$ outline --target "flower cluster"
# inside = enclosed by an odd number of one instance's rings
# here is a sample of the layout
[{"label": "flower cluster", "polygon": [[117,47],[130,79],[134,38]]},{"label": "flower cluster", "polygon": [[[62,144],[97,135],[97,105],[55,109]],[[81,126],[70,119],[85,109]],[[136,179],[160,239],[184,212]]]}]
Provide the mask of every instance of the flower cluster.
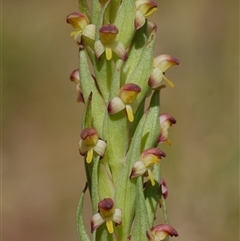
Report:
[{"label": "flower cluster", "polygon": [[[161,54],[154,58],[154,49],[157,29],[156,25],[147,19],[158,9],[157,3],[153,0],[118,1],[92,0],[90,11],[86,0],[79,0],[79,12],[74,12],[68,15],[66,20],[73,28],[71,35],[78,46],[79,56],[79,66],[70,74],[70,80],[76,84],[77,101],[85,105],[82,122],[82,129],[78,146],[80,155],[84,157],[86,176],[92,204],[91,232],[93,241],[129,240],[134,241],[142,240],[157,241],[163,240],[169,236],[178,236],[177,232],[168,222],[165,201],[168,195],[168,188],[165,181],[161,176],[161,160],[167,156],[162,150],[161,144],[165,142],[171,145],[169,138],[169,128],[177,122],[171,115],[160,112],[160,93],[165,86],[163,80],[171,87],[175,86],[164,74],[170,67],[179,64],[179,60],[167,54]],[[85,227],[83,219],[83,200],[86,188],[85,188],[79,202],[77,213],[77,223],[79,239],[89,241],[88,233]],[[162,207],[165,224],[154,225],[156,210]]]}]

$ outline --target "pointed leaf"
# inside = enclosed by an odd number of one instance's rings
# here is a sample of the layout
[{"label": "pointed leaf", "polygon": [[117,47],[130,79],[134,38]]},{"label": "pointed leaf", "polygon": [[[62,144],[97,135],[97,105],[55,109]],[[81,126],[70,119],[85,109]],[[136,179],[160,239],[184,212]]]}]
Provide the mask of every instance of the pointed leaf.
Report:
[{"label": "pointed leaf", "polygon": [[97,130],[100,137],[102,136],[102,129],[104,117],[106,110],[106,106],[101,95],[100,94],[92,77],[89,71],[89,67],[88,65],[87,58],[85,50],[80,50],[79,53],[79,68],[81,83],[81,88],[83,93],[84,99],[85,100],[87,100],[91,92],[92,92],[92,104],[91,102],[92,110],[92,123],[93,127]]},{"label": "pointed leaf", "polygon": [[153,66],[153,54],[156,36],[156,30],[154,27],[147,41],[139,61],[131,75],[130,75],[126,81],[126,83],[130,83],[131,82],[136,84],[140,86],[142,91],[138,94],[137,99],[137,100],[140,104],[143,99],[144,99],[146,95],[149,90],[148,81],[149,77],[151,74]]},{"label": "pointed leaf", "polygon": [[77,211],[76,215],[77,229],[79,240],[84,241],[90,241],[90,238],[88,236],[87,231],[86,231],[84,222],[83,217],[83,204],[85,192],[87,188],[87,183],[82,193],[78,204]]},{"label": "pointed leaf", "polygon": [[107,197],[112,199],[114,198],[115,190],[113,183],[112,176],[109,168],[108,163],[105,162],[104,157],[100,162],[99,167],[98,174],[98,178],[99,188],[98,186],[99,199],[101,200]]},{"label": "pointed leaf", "polygon": [[120,7],[116,17],[115,24],[118,28],[120,30],[118,34],[117,39],[119,41],[123,44],[125,48],[129,46],[131,41],[133,37],[135,32],[134,21],[136,10],[135,1],[123,0]]},{"label": "pointed leaf", "polygon": [[[160,132],[159,113],[160,115],[160,101],[159,97],[160,93],[160,90],[156,90],[153,94],[151,100],[149,110],[148,110],[145,124],[143,132],[142,145],[142,150],[145,150],[152,147],[156,146],[158,137]],[[154,220],[158,202],[159,194],[160,169],[160,165],[155,165],[153,171],[152,170],[153,177],[155,181],[155,186],[152,186],[152,185],[149,180],[146,185],[145,191],[144,191],[146,199],[146,203],[147,211],[149,219],[150,226],[152,226]]]},{"label": "pointed leaf", "polygon": [[91,92],[88,98],[87,102],[85,106],[83,117],[82,125],[82,129],[88,128],[92,127],[92,105],[91,107],[92,99],[92,92]]},{"label": "pointed leaf", "polygon": [[99,60],[95,57],[94,64],[95,75],[97,80],[98,85],[105,102],[107,102],[109,97],[110,88],[112,76],[114,71],[114,65],[115,65],[114,61],[110,60],[107,60],[104,54],[102,54]]},{"label": "pointed leaf", "polygon": [[[101,11],[101,5],[99,0],[93,0],[91,1],[92,11],[91,18],[91,22],[96,25],[98,21],[99,15]],[[80,2],[83,0],[79,0]]]},{"label": "pointed leaf", "polygon": [[98,205],[99,201],[100,201],[98,192],[99,184],[98,182],[99,178],[98,172],[99,166],[99,162],[100,156],[98,155],[94,155],[93,158],[92,163],[93,161],[92,175],[92,179],[91,177],[92,182],[91,191],[92,202],[92,206],[93,214],[97,213],[98,211]]},{"label": "pointed leaf", "polygon": [[149,223],[148,219],[147,210],[145,202],[145,199],[143,194],[143,190],[142,177],[138,177],[137,184],[137,189],[136,208],[136,212],[135,217],[134,224],[131,237],[131,241],[148,241],[146,234],[147,231],[149,231]]},{"label": "pointed leaf", "polygon": [[[130,51],[128,55],[128,60],[125,62],[123,70],[123,80],[126,81],[127,77],[131,75],[131,74],[135,69],[140,59],[145,46],[145,44],[147,40],[146,31],[147,33],[147,24],[145,24],[141,29],[137,30],[131,44]],[[124,83],[121,84],[125,84],[125,81]]]},{"label": "pointed leaf", "polygon": [[141,104],[139,106],[137,110],[134,115],[134,120],[131,125],[130,128],[130,136],[134,136],[133,135],[140,120],[144,113],[145,101],[144,99]]},{"label": "pointed leaf", "polygon": [[142,147],[141,149],[142,151],[155,146],[157,145],[157,139],[159,135],[160,131],[159,115],[160,113],[160,103],[159,94],[160,90],[156,90],[153,94],[151,99],[150,106],[147,112],[147,115],[145,124],[143,132],[142,143]]},{"label": "pointed leaf", "polygon": [[79,10],[80,12],[85,14],[88,18],[89,20],[90,18],[90,14],[87,2],[86,0],[79,0]]}]

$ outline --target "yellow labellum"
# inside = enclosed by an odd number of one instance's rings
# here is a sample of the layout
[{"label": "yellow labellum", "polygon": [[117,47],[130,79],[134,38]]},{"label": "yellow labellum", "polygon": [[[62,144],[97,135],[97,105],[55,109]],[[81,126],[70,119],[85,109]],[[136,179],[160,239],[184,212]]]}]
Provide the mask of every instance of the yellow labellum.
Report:
[{"label": "yellow labellum", "polygon": [[155,181],[152,174],[151,170],[148,169],[148,172],[149,178],[151,182],[152,186],[155,186]]},{"label": "yellow labellum", "polygon": [[106,59],[109,60],[112,58],[112,49],[108,47],[106,47]]},{"label": "yellow labellum", "polygon": [[87,152],[87,156],[86,159],[87,163],[91,163],[93,156],[93,149],[91,149]]},{"label": "yellow labellum", "polygon": [[169,80],[169,79],[164,76],[166,75],[163,75],[163,79],[166,81],[169,86],[173,88],[174,87],[174,83]]},{"label": "yellow labellum", "polygon": [[113,224],[112,220],[108,220],[110,221],[106,221],[106,225],[109,232],[111,235],[114,231],[113,226]]},{"label": "yellow labellum", "polygon": [[172,142],[168,139],[166,139],[167,144],[171,146],[172,144]]},{"label": "yellow labellum", "polygon": [[70,34],[70,36],[74,36],[78,35],[80,31],[72,31]]},{"label": "yellow labellum", "polygon": [[134,118],[132,109],[130,105],[126,105],[126,108],[128,119],[131,123],[132,122],[134,121]]},{"label": "yellow labellum", "polygon": [[148,12],[145,13],[145,17],[147,17],[151,15],[158,10],[157,9],[156,7],[154,8],[153,8]]}]

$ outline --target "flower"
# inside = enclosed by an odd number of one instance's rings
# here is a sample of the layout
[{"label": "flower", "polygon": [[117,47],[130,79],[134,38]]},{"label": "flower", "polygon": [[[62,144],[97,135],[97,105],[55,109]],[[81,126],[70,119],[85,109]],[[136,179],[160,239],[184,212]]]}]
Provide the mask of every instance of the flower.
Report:
[{"label": "flower", "polygon": [[160,186],[159,187],[161,195],[165,198],[163,199],[166,199],[168,195],[168,188],[164,179],[162,177],[160,180]]},{"label": "flower", "polygon": [[158,142],[159,144],[165,142],[165,141],[170,145],[172,145],[172,143],[168,138],[168,130],[171,125],[176,124],[176,120],[170,115],[165,113],[164,114],[160,114],[159,120],[160,122],[161,129],[160,134],[158,138]]},{"label": "flower", "polygon": [[119,95],[115,97],[109,102],[108,106],[108,110],[109,114],[114,114],[119,112],[124,109],[126,109],[127,114],[129,122],[133,122],[134,119],[133,112],[131,105],[136,99],[137,95],[141,92],[141,88],[137,85],[133,83],[129,83],[124,85],[120,88]]},{"label": "flower", "polygon": [[103,25],[99,30],[100,40],[97,40],[94,44],[94,48],[97,58],[101,58],[99,57],[103,54],[104,50],[106,54],[106,59],[108,60],[112,59],[112,51],[113,51],[124,61],[126,61],[128,57],[127,53],[123,45],[123,44],[116,40],[117,35],[119,31],[117,27],[115,25],[111,24],[105,24],[107,25]]},{"label": "flower", "polygon": [[79,151],[81,155],[85,155],[86,152],[87,154],[87,155],[86,159],[87,163],[91,163],[93,156],[93,150],[101,156],[103,156],[106,148],[106,142],[100,139],[97,132],[94,128],[85,128],[87,129],[83,129],[80,135],[81,138],[79,142]]},{"label": "flower", "polygon": [[91,232],[92,232],[98,228],[99,226],[105,222],[108,230],[108,232],[112,234],[114,232],[113,223],[114,222],[115,222],[115,226],[120,225],[122,221],[122,213],[120,209],[114,208],[114,203],[112,199],[110,198],[105,198],[99,202],[98,205],[98,213],[94,214],[91,220]]},{"label": "flower", "polygon": [[149,86],[154,89],[160,87],[162,79],[163,79],[167,82],[170,87],[174,87],[174,85],[165,75],[165,71],[170,67],[175,65],[179,65],[180,61],[177,59],[169,55],[166,54],[160,55],[153,59],[153,70],[148,82]]},{"label": "flower", "polygon": [[70,78],[71,81],[76,83],[77,100],[79,102],[85,103],[84,102],[84,100],[81,88],[80,81],[79,71],[80,70],[76,69],[71,73]]},{"label": "flower", "polygon": [[93,40],[95,39],[95,35],[96,29],[95,25],[91,24],[89,24],[89,20],[85,14],[78,12],[74,12],[70,14],[69,14],[66,19],[67,23],[71,24],[74,29],[75,30],[71,32],[70,36],[73,36],[76,43],[81,44],[82,42],[82,36],[84,40],[85,39],[86,42],[89,42],[89,40]]},{"label": "flower", "polygon": [[136,30],[140,28],[144,25],[146,17],[150,16],[152,14],[156,11],[157,11],[157,4],[152,0],[138,0],[134,3],[136,3],[136,6],[137,10],[135,19],[134,23],[135,27]]},{"label": "flower", "polygon": [[161,178],[160,180],[159,193],[159,201],[158,199],[159,207],[161,208],[163,200],[162,201],[162,196],[165,200],[167,198],[168,194],[168,188],[164,179]]},{"label": "flower", "polygon": [[161,158],[166,156],[166,154],[162,151],[157,148],[150,148],[141,153],[140,160],[136,162],[135,163],[132,168],[132,172],[131,173],[130,178],[132,178],[143,175],[143,174],[147,173],[147,175],[148,175],[152,185],[153,186],[155,185],[155,181],[152,174],[152,168],[154,164],[160,164],[160,160]]},{"label": "flower", "polygon": [[177,231],[171,226],[167,224],[160,224],[152,228],[150,232],[146,232],[146,233],[148,240],[153,241],[160,241],[164,240],[167,236],[173,236],[177,237],[178,235]]}]

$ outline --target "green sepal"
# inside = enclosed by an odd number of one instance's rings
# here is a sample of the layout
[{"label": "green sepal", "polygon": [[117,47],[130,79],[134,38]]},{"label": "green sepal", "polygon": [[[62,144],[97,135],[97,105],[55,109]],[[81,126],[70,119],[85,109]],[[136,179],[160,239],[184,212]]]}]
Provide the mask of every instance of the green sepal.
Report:
[{"label": "green sepal", "polygon": [[138,63],[144,49],[146,41],[147,41],[147,36],[146,31],[147,33],[146,27],[147,29],[147,23],[145,23],[145,25],[141,28],[137,30],[135,34],[131,44],[129,53],[128,54],[128,58],[124,65],[122,73],[123,76],[122,79],[125,82],[121,84],[123,84],[125,83],[127,79],[135,69]]},{"label": "green sepal", "polygon": [[142,177],[138,177],[137,180],[137,186],[136,205],[136,210],[133,228],[132,230],[131,241],[148,241],[146,234],[147,231],[149,231],[149,224],[147,212],[147,208],[145,203],[145,199],[143,193],[143,188]]},{"label": "green sepal", "polygon": [[84,196],[88,186],[86,182],[86,185],[80,197],[80,199],[78,203],[76,215],[77,230],[79,241],[90,241],[90,237],[89,239],[87,232],[85,228],[83,217],[83,206]]},{"label": "green sepal", "polygon": [[95,83],[93,78],[90,73],[85,50],[80,50],[79,53],[79,70],[81,82],[81,87],[84,99],[85,100],[87,100],[91,92],[92,92],[92,99],[91,103],[92,109],[92,124],[93,126],[97,131],[100,137],[102,136],[102,129],[104,117],[106,109],[106,106],[103,99],[98,90]]},{"label": "green sepal", "polygon": [[145,197],[146,201],[147,212],[146,212],[148,215],[150,227],[152,227],[156,216],[157,206],[158,208],[158,203],[160,196],[159,189],[160,183],[160,174],[161,164],[157,165],[155,165],[152,172],[154,180],[155,180],[155,186],[152,186],[150,180],[147,181],[144,192]]},{"label": "green sepal", "polygon": [[149,148],[155,147],[157,144],[157,139],[160,133],[160,124],[159,120],[160,108],[160,90],[155,90],[152,95],[149,108],[148,107],[146,120],[143,132],[142,140],[142,144],[141,149],[143,151]]},{"label": "green sepal", "polygon": [[132,224],[135,212],[136,188],[136,178],[130,179],[131,170],[134,163],[139,160],[140,155],[141,151],[141,142],[142,132],[144,127],[146,115],[144,114],[141,119],[138,125],[135,133],[132,139],[129,150],[127,154],[125,162],[123,168],[118,177],[116,181],[116,188],[117,186],[115,197],[116,207],[122,209],[122,225],[119,226],[118,231],[119,236],[119,240],[127,240]]},{"label": "green sepal", "polygon": [[88,18],[90,21],[90,13],[87,2],[86,0],[79,0],[79,10],[80,12],[85,14]]},{"label": "green sepal", "polygon": [[148,81],[150,75],[151,75],[153,67],[153,58],[154,48],[156,36],[156,29],[154,28],[149,37],[145,45],[144,49],[142,53],[139,61],[136,66],[136,67],[132,73],[131,73],[126,81],[126,83],[134,83],[140,86],[141,87],[141,91],[138,95],[136,100],[140,103],[145,97],[149,90]]},{"label": "green sepal", "polygon": [[122,43],[125,47],[128,47],[130,45],[130,41],[131,42],[135,32],[134,21],[136,13],[136,10],[135,1],[123,0],[120,7],[114,24],[116,25],[119,30],[119,32],[116,39]]}]

